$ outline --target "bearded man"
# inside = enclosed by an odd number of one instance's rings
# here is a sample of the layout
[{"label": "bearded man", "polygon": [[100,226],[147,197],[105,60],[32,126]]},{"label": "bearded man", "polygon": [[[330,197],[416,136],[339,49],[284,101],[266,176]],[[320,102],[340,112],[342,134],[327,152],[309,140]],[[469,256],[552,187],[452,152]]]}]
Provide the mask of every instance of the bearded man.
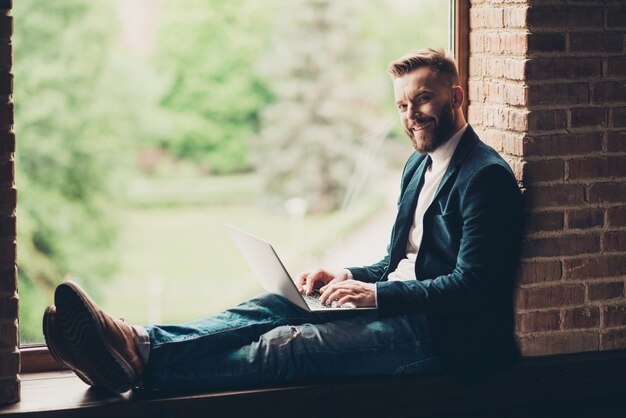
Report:
[{"label": "bearded man", "polygon": [[318,288],[321,302],[378,308],[374,310],[321,313],[307,312],[278,295],[266,294],[217,315],[180,325],[131,326],[106,314],[75,282],[62,283],[55,291],[55,305],[48,307],[44,315],[44,334],[52,356],[70,368],[87,384],[122,393],[136,386],[150,389],[227,388],[324,378],[435,372],[443,370],[465,381],[480,381],[513,365],[521,356],[514,337],[513,290],[521,237],[521,194],[508,164],[492,149],[480,141],[461,113],[465,95],[460,85],[455,63],[441,51],[427,49],[409,53],[390,65],[396,103],[404,129],[415,149],[403,170],[397,216],[385,257],[376,264],[333,272],[323,269],[302,273],[296,278],[298,288],[308,295]]}]

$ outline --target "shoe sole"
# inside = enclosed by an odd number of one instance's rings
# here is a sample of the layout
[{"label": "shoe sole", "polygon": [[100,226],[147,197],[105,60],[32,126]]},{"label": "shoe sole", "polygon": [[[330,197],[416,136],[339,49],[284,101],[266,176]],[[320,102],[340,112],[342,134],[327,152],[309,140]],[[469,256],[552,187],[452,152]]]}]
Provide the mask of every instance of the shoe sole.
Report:
[{"label": "shoe sole", "polygon": [[48,306],[44,312],[43,321],[43,332],[46,344],[51,355],[55,360],[65,367],[71,370],[85,383],[90,386],[95,387],[100,387],[96,384],[80,371],[72,367],[67,363],[61,357],[56,350],[56,348],[52,342],[50,329],[51,323],[51,316],[52,306]]},{"label": "shoe sole", "polygon": [[[131,389],[131,384],[135,379],[135,374],[130,366],[108,343],[104,337],[101,326],[92,309],[91,304],[76,285],[69,281],[58,286],[55,292],[55,303],[57,307],[57,315],[63,334],[68,342],[72,347],[85,355],[92,365],[97,376],[96,380],[100,381],[104,386],[117,393],[123,393]],[[59,305],[64,308],[59,312]]]}]

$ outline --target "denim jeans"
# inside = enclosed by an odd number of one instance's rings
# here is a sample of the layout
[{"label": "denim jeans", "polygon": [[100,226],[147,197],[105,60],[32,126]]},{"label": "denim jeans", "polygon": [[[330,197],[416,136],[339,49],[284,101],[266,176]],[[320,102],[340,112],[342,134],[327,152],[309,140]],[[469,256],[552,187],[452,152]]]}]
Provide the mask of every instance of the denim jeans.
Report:
[{"label": "denim jeans", "polygon": [[149,359],[143,375],[143,387],[147,389],[221,389],[248,386],[256,386],[311,379],[348,377],[352,376],[421,373],[440,370],[441,366],[433,351],[425,315],[412,315],[378,318],[377,311],[308,312],[277,295],[265,294],[216,315],[182,325],[157,325],[145,327],[150,340]]}]

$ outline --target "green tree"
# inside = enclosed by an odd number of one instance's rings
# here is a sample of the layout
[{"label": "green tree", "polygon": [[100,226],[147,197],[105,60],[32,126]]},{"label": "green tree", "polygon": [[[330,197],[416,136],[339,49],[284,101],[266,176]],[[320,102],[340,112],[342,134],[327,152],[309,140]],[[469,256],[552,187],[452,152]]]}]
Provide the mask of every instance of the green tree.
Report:
[{"label": "green tree", "polygon": [[259,112],[269,99],[266,89],[254,72],[253,66],[265,44],[269,13],[273,10],[274,1],[238,0],[211,2],[204,0],[188,0],[182,8],[179,2],[171,1],[164,4],[156,61],[162,73],[171,78],[171,85],[161,105],[173,118],[174,132],[160,145],[179,157],[199,163],[215,173],[230,173],[250,170],[248,151],[250,138],[257,132]]},{"label": "green tree", "polygon": [[128,96],[123,86],[124,69],[116,62],[111,50],[116,34],[116,14],[110,3],[85,0],[66,0],[59,2],[36,0],[21,0],[14,5],[15,27],[15,89],[16,115],[15,126],[18,142],[16,157],[16,179],[20,194],[18,209],[19,278],[21,303],[21,341],[41,340],[40,322],[43,306],[51,301],[51,289],[68,273],[88,278],[94,283],[111,275],[116,266],[115,241],[117,233],[114,202],[121,193],[121,178],[130,160],[128,151],[138,131],[130,116],[139,110],[128,106],[138,103]]},{"label": "green tree", "polygon": [[308,0],[295,0],[283,4],[274,28],[271,48],[262,61],[260,69],[277,101],[263,110],[262,129],[255,147],[255,161],[257,169],[263,180],[265,192],[278,202],[295,196],[305,198],[313,212],[336,209],[344,198],[363,140],[362,136],[371,129],[379,112],[376,102],[381,92],[379,85],[367,83],[365,68],[378,57],[362,43],[363,34],[362,18],[367,2],[356,1]]}]

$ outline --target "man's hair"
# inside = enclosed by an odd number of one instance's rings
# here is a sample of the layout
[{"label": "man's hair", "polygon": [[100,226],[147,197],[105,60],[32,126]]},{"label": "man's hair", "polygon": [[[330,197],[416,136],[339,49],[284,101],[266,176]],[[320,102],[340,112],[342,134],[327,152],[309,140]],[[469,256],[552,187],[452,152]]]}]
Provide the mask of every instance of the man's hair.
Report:
[{"label": "man's hair", "polygon": [[423,67],[428,67],[438,74],[447,78],[451,85],[457,85],[460,83],[456,64],[453,58],[446,56],[445,52],[441,49],[426,48],[418,50],[411,51],[397,60],[390,63],[388,71],[394,80],[412,72],[417,69]]}]

